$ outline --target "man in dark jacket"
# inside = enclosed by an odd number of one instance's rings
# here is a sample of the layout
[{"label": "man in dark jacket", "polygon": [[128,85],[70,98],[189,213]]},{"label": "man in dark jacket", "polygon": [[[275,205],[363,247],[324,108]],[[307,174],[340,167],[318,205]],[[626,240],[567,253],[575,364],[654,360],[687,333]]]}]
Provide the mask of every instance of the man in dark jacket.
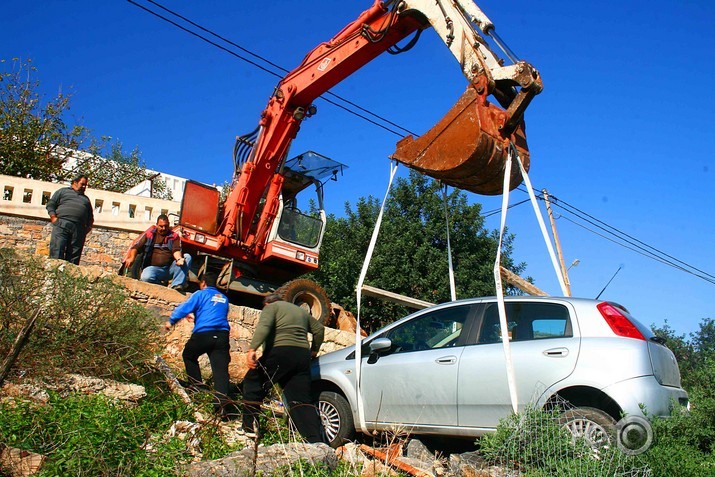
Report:
[{"label": "man in dark jacket", "polygon": [[70,187],[58,189],[48,201],[46,207],[53,227],[50,242],[50,258],[62,259],[74,264],[79,265],[80,260],[86,237],[92,227],[94,220],[91,202],[85,193],[88,182],[87,176],[81,174],[73,179]]},{"label": "man in dark jacket", "polygon": [[192,294],[186,301],[175,308],[164,328],[168,330],[180,320],[190,314],[194,315],[194,327],[190,339],[186,342],[182,355],[190,387],[200,387],[204,385],[198,360],[201,355],[207,354],[210,362],[214,381],[215,399],[214,405],[217,412],[225,416],[228,409],[229,377],[228,366],[230,362],[229,323],[227,318],[229,307],[228,298],[216,288],[216,275],[208,272],[203,274],[200,283],[200,290]]},{"label": "man in dark jacket", "polygon": [[[310,443],[325,442],[321,420],[311,398],[310,359],[316,356],[324,339],[324,326],[316,320],[305,310],[293,304],[282,300],[280,296],[273,294],[267,296],[247,354],[247,363],[250,368],[243,381],[243,398],[244,402],[243,429],[249,433],[257,433],[260,405],[274,384],[278,384],[282,389],[290,417],[303,437]],[[256,360],[256,349],[263,344],[263,353],[260,359]],[[307,333],[312,334],[312,344],[308,342]]]}]

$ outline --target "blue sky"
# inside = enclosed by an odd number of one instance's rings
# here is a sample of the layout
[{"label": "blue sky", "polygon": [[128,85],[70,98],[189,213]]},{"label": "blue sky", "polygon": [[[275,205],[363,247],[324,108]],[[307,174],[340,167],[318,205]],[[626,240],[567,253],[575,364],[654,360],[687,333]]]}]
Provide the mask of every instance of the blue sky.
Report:
[{"label": "blue sky", "polygon": [[[715,170],[712,162],[715,65],[711,59],[715,41],[715,1],[537,2],[491,0],[478,2],[509,46],[541,72],[545,88],[526,113],[533,185],[633,237],[711,275],[715,274],[715,255],[713,251]],[[231,151],[235,136],[253,130],[278,79],[124,1],[5,0],[0,27],[0,58],[32,57],[48,98],[60,90],[74,93],[71,115],[97,133],[120,139],[127,150],[138,146],[149,168],[209,183],[223,184],[232,174]],[[602,297],[621,302],[646,324],[669,322],[679,333],[693,332],[702,318],[715,317],[715,284],[633,252],[568,221],[576,218],[556,207],[556,222],[567,263],[581,261],[569,271],[574,295],[594,298],[621,267]],[[371,4],[371,0],[249,2],[166,0],[164,5],[289,70],[296,66],[308,51],[334,35]],[[413,50],[400,56],[382,56],[334,88],[334,92],[410,130],[423,133],[456,101],[466,84],[456,63],[432,31],[427,31]],[[389,173],[388,157],[398,137],[319,100],[318,115],[305,122],[291,150],[296,154],[310,149],[349,165],[343,178],[327,187],[327,211],[341,215],[346,200],[353,204],[364,195],[383,196]],[[532,209],[525,203],[510,211],[506,222],[516,237],[514,258],[527,263],[527,273],[548,293],[561,293]],[[499,207],[501,198],[469,195],[488,212]],[[499,227],[498,213],[486,219],[488,228]],[[528,198],[524,192],[513,191],[511,203]],[[142,5],[158,10],[145,0],[135,0]]]}]

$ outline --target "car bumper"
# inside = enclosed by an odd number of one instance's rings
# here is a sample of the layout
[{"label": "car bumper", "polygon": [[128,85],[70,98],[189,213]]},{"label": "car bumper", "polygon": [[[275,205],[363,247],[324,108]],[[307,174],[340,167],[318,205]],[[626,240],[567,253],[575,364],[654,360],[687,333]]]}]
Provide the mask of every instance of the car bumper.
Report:
[{"label": "car bumper", "polygon": [[676,406],[689,407],[688,393],[681,388],[665,386],[658,383],[654,376],[643,376],[618,382],[602,390],[620,404],[624,415],[654,417],[669,417]]}]

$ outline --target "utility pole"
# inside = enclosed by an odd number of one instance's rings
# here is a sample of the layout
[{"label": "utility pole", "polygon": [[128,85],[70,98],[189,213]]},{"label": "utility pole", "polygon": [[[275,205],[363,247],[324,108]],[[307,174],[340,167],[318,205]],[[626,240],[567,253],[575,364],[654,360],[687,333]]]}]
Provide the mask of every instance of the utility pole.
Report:
[{"label": "utility pole", "polygon": [[550,204],[549,197],[547,190],[543,189],[542,191],[546,207],[550,222],[560,266],[568,296],[572,296],[571,293],[570,281],[568,276],[568,272],[565,266],[562,250],[553,215]]}]

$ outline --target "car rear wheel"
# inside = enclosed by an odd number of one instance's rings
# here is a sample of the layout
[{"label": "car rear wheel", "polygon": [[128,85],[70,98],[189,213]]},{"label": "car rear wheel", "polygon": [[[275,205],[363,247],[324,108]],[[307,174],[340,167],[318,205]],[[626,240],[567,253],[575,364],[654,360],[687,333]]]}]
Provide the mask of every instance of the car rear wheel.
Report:
[{"label": "car rear wheel", "polygon": [[329,443],[332,447],[336,448],[353,438],[355,433],[353,417],[349,404],[343,396],[337,393],[330,391],[324,391],[320,393],[318,401],[318,408],[321,420]]},{"label": "car rear wheel", "polygon": [[575,439],[582,438],[593,448],[599,448],[611,445],[615,442],[616,422],[612,417],[603,411],[595,408],[587,407],[579,407],[564,412],[560,415],[559,420],[560,424],[570,432]]}]

